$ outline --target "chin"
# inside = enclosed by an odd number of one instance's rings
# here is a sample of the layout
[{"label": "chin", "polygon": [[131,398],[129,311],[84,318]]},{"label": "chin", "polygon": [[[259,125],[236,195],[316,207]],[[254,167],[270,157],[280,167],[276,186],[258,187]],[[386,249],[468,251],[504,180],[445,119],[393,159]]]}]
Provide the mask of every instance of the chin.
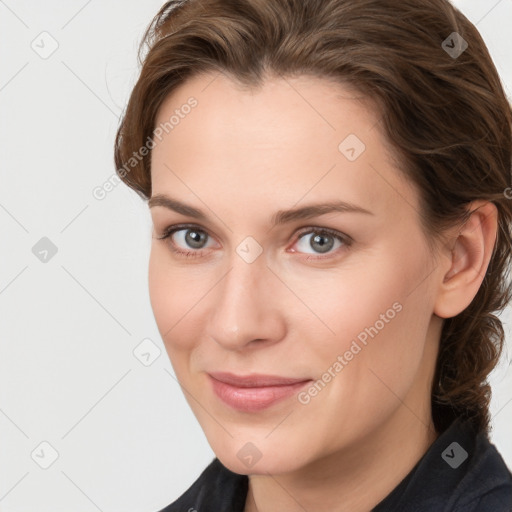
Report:
[{"label": "chin", "polygon": [[307,456],[303,451],[304,446],[293,446],[291,445],[283,446],[283,441],[276,438],[276,443],[267,441],[228,442],[228,445],[221,448],[217,446],[212,447],[217,457],[223,465],[234,473],[250,475],[263,475],[270,474],[274,475],[292,472],[299,469],[310,462]]}]

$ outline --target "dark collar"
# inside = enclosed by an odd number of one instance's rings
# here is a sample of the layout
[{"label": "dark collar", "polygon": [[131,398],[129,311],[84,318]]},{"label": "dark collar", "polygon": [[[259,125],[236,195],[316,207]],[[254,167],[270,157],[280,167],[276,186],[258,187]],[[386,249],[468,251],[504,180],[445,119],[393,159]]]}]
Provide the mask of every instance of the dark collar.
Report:
[{"label": "dark collar", "polygon": [[474,510],[480,512],[512,512],[512,476],[500,455],[485,433],[476,433],[470,423],[457,419],[440,435],[401,483],[382,501],[371,512],[390,512],[453,511],[470,512]]}]

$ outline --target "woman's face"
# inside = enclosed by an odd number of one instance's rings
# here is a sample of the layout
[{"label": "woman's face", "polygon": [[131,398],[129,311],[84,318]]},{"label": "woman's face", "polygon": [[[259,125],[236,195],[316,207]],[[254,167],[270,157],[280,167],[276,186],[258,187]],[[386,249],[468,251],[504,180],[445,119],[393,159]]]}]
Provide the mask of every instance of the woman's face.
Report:
[{"label": "woman's face", "polygon": [[[170,95],[159,110],[156,126],[167,125],[152,151],[152,198],[150,205],[154,229],[149,268],[149,290],[155,318],[177,378],[218,459],[235,472],[257,474],[291,472],[342,450],[348,453],[388,432],[423,428],[430,423],[430,389],[441,325],[439,318],[433,315],[436,285],[442,278],[428,249],[419,221],[418,194],[393,165],[379,129],[379,114],[356,99],[347,88],[311,77],[268,79],[260,92],[241,91],[225,76],[211,74],[191,79]],[[266,381],[223,384],[209,376],[220,371],[240,376],[268,375],[294,379],[294,385]],[[167,238],[160,239],[171,226],[177,230]]]}]

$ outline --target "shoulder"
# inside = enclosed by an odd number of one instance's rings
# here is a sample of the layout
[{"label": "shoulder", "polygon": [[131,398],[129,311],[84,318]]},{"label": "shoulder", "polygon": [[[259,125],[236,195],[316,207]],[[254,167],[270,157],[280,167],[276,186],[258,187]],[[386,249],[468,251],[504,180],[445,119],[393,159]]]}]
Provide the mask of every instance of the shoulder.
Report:
[{"label": "shoulder", "polygon": [[500,454],[484,432],[477,433],[469,423],[456,420],[446,431],[441,434],[405,479],[372,511],[375,512],[512,512],[512,475]]},{"label": "shoulder", "polygon": [[453,505],[453,511],[458,512],[512,512],[512,475],[500,454],[484,433],[477,434],[470,467],[459,483],[458,490]]},{"label": "shoulder", "polygon": [[248,488],[248,476],[234,473],[229,470],[220,462],[218,458],[215,458],[203,471],[194,483],[175,501],[159,512],[217,512],[221,510],[224,512],[243,512]]}]

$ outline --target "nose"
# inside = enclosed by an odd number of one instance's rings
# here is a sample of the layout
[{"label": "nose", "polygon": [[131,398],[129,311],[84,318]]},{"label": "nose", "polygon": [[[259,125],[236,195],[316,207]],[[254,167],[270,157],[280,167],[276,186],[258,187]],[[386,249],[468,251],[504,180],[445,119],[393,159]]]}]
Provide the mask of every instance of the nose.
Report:
[{"label": "nose", "polygon": [[278,342],[285,337],[286,323],[284,301],[280,299],[282,284],[267,267],[263,254],[250,264],[234,253],[228,272],[212,291],[210,315],[207,323],[208,335],[224,348],[228,350],[236,351],[244,349],[250,345],[262,347]]}]

